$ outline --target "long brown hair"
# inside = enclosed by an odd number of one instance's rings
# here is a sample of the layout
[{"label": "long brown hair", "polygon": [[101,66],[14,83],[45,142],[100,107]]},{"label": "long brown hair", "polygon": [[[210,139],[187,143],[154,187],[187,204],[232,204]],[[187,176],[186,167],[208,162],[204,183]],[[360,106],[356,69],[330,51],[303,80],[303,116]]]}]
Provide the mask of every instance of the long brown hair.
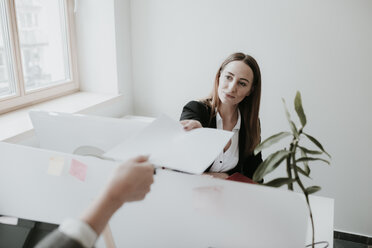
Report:
[{"label": "long brown hair", "polygon": [[202,101],[210,106],[212,113],[211,118],[214,118],[216,115],[216,108],[218,111],[220,104],[220,100],[218,96],[218,89],[220,74],[224,69],[226,65],[233,61],[242,61],[252,69],[253,73],[253,83],[250,95],[246,97],[240,102],[238,106],[241,113],[241,117],[244,123],[244,127],[246,131],[245,149],[245,154],[251,154],[256,146],[260,143],[260,135],[259,112],[261,93],[261,76],[260,69],[255,59],[249,55],[242,53],[235,53],[231,55],[223,62],[218,70],[216,75],[213,89],[209,97],[203,100]]}]

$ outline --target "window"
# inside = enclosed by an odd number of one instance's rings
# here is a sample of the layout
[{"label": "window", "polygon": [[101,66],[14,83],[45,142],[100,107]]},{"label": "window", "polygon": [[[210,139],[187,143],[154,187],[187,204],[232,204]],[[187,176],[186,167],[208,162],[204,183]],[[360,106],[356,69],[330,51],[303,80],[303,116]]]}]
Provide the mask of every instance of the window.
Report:
[{"label": "window", "polygon": [[78,91],[76,63],[74,47],[73,6],[73,0],[0,0],[0,113],[2,113],[24,106],[76,91]]}]

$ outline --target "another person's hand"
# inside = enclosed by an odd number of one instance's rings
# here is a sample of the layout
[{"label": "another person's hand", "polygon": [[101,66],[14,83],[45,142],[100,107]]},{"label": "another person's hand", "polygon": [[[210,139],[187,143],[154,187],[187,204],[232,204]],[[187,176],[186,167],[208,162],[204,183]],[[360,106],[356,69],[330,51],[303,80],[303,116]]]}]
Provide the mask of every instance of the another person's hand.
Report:
[{"label": "another person's hand", "polygon": [[100,234],[113,214],[126,202],[137,201],[144,199],[145,195],[150,191],[150,187],[153,182],[154,166],[148,162],[148,156],[139,156],[135,158],[127,161],[116,169],[109,182],[102,193],[84,213],[81,217],[81,220],[90,225],[98,236]]},{"label": "another person's hand", "polygon": [[200,128],[202,128],[202,126],[200,122],[196,120],[183,120],[179,122],[183,125],[184,130],[189,131],[193,129]]},{"label": "another person's hand", "polygon": [[125,202],[137,201],[144,199],[145,195],[150,191],[150,187],[153,181],[154,168],[152,164],[148,162],[148,156],[138,156],[126,162],[117,168],[114,173],[109,183],[106,188],[105,193],[108,198],[120,206]]}]

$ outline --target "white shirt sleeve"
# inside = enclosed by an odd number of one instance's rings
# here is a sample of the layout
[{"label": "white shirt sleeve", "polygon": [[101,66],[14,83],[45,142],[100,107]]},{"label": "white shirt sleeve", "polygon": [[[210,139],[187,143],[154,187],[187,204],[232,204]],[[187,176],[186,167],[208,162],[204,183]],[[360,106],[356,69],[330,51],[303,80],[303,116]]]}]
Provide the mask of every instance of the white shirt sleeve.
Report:
[{"label": "white shirt sleeve", "polygon": [[93,247],[96,241],[97,237],[97,235],[95,231],[86,223],[80,220],[76,219],[66,219],[59,227],[59,231],[60,231],[66,235],[77,241],[84,246],[84,247],[89,248]]}]

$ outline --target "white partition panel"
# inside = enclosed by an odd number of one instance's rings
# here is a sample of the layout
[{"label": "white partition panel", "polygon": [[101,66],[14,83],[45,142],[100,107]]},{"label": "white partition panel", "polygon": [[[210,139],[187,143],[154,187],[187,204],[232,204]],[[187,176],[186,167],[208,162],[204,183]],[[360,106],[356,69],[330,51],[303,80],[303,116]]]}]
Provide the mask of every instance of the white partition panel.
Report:
[{"label": "white partition panel", "polygon": [[[296,193],[260,186],[180,173],[164,170],[158,170],[151,191],[144,201],[125,204],[114,216],[110,224],[117,247],[286,247],[304,247],[307,228],[307,210],[303,197]],[[95,197],[116,164],[108,161],[66,154],[5,143],[0,143],[0,214],[53,223],[60,223],[64,218],[78,216]],[[86,176],[83,182],[69,173],[72,159],[86,164]],[[64,158],[64,166],[59,175],[52,175],[47,173],[51,163],[50,158]]]}]

